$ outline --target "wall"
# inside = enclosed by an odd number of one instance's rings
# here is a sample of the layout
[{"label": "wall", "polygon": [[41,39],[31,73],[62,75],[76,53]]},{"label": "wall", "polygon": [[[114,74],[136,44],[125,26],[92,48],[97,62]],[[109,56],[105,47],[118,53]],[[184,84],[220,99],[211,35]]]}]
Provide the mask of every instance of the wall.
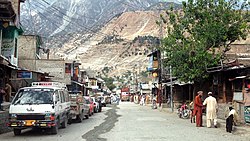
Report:
[{"label": "wall", "polygon": [[21,68],[23,68],[31,70],[36,71],[36,60],[26,60],[22,59],[24,60],[20,59],[18,61],[18,66]]},{"label": "wall", "polygon": [[25,35],[23,36],[19,36],[18,45],[18,52],[19,60],[24,60],[24,59],[28,60],[32,60],[36,59],[36,36],[29,36]]},{"label": "wall", "polygon": [[26,36],[19,36],[18,45],[18,63],[19,67],[28,69],[33,70],[35,71],[36,69],[36,60],[35,62],[36,56],[36,36],[30,36],[24,35]]},{"label": "wall", "polygon": [[50,60],[43,59],[39,60],[36,60],[36,65],[37,71],[45,72],[49,73],[49,75],[55,76],[52,79],[52,81],[57,81],[61,82],[66,83],[64,77],[65,79],[65,62],[64,60],[60,60],[52,59]]},{"label": "wall", "polygon": [[0,112],[0,134],[5,133],[11,131],[11,129],[7,127],[8,119],[8,111],[3,111],[5,112]]},{"label": "wall", "polygon": [[71,85],[71,74],[69,73],[65,73],[65,74],[64,78],[66,85]]}]

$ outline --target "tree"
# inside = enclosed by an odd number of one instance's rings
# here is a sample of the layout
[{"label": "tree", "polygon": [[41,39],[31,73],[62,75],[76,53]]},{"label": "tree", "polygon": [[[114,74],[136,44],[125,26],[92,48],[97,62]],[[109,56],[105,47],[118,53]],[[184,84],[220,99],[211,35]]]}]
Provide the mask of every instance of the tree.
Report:
[{"label": "tree", "polygon": [[108,87],[111,91],[115,88],[117,87],[113,84],[114,80],[112,77],[104,77],[106,78],[102,78],[105,82],[107,87]]},{"label": "tree", "polygon": [[168,17],[166,19],[162,14],[161,16],[164,22],[169,21],[167,32],[167,36],[163,40],[163,45],[160,49],[164,51],[168,59],[167,65],[172,67],[173,75],[184,81],[198,81],[207,78],[206,68],[218,65],[219,62],[225,60],[225,53],[230,50],[230,46],[234,41],[247,38],[249,27],[248,23],[249,17],[248,9],[249,5],[246,1],[234,0],[188,0],[188,2],[182,2],[183,7],[182,11],[175,11],[172,7],[167,13]]}]

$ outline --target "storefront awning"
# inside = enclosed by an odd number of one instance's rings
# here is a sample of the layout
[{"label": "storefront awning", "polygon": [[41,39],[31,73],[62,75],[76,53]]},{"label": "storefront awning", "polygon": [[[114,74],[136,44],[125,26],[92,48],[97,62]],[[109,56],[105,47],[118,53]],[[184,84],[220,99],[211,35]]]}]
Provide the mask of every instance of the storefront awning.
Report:
[{"label": "storefront awning", "polygon": [[[192,84],[194,83],[189,81],[190,82],[184,82],[176,80],[172,82],[172,85],[178,85],[180,86]],[[169,83],[163,83],[163,85],[170,86],[171,86],[171,82],[167,82]]]},{"label": "storefront awning", "polygon": [[81,86],[83,86],[85,85],[81,83],[76,81],[73,81],[71,82]]}]

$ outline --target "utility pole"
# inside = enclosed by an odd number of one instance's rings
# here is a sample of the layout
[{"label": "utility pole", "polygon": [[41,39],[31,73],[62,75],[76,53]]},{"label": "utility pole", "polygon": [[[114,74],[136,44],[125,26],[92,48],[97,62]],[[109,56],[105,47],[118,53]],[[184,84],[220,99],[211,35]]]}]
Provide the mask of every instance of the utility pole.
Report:
[{"label": "utility pole", "polygon": [[[160,91],[159,95],[160,97],[159,106],[162,106],[163,102],[162,104],[163,100],[163,96],[162,81],[162,70],[163,66],[162,61],[162,54],[164,54],[163,50],[161,53],[161,51],[158,53],[156,54],[159,54],[159,59],[158,57],[159,61],[159,74],[158,79],[159,77],[158,83],[160,84],[160,88],[159,92]],[[160,5],[159,13],[160,17],[160,32],[159,30],[160,34],[159,32],[160,36],[159,34],[160,40],[160,48],[162,47],[163,31],[163,21],[161,15],[162,5]]]},{"label": "utility pole", "polygon": [[174,108],[173,99],[173,93],[172,86],[173,88],[172,74],[172,68],[170,65],[170,88],[171,102],[171,111],[174,112]]}]

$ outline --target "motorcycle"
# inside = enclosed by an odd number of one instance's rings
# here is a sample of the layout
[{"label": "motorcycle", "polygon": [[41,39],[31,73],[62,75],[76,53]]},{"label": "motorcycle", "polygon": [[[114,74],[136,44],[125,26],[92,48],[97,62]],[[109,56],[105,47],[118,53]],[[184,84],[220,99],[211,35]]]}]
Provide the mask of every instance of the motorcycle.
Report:
[{"label": "motorcycle", "polygon": [[188,105],[184,104],[179,108],[178,107],[177,114],[179,118],[188,119],[190,116],[190,111],[187,106]]}]

